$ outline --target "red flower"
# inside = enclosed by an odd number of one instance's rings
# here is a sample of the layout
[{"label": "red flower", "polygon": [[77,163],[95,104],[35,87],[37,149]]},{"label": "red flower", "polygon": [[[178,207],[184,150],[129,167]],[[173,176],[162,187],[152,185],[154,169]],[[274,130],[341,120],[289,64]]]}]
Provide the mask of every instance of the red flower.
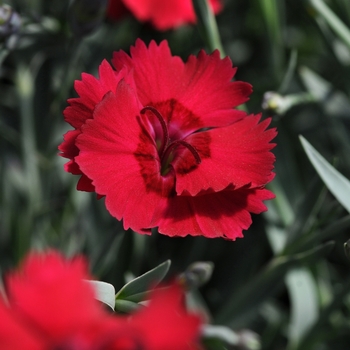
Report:
[{"label": "red flower", "polygon": [[58,253],[51,251],[44,255],[34,253],[27,258],[19,271],[8,276],[7,282],[8,300],[8,308],[0,299],[0,341],[3,349],[17,350],[22,349],[45,349],[70,345],[72,349],[89,349],[88,345],[92,340],[94,330],[99,329],[103,330],[103,324],[107,321],[109,328],[109,321],[100,305],[94,298],[94,293],[91,288],[83,279],[89,278],[86,269],[85,262],[81,259],[77,259],[71,262],[66,261]]},{"label": "red flower", "polygon": [[82,259],[67,261],[59,254],[51,251],[45,254],[32,254],[25,261],[21,270],[9,276],[7,285],[8,303],[0,297],[0,342],[2,350],[43,350],[52,349],[107,350],[126,350],[135,349],[136,344],[145,350],[178,349],[197,349],[199,332],[200,320],[198,316],[187,314],[181,302],[182,292],[177,285],[151,294],[151,300],[149,306],[129,317],[114,316],[103,309],[100,303],[94,299],[94,294],[90,286],[83,280],[89,277]]},{"label": "red flower", "polygon": [[[187,23],[195,23],[196,19],[193,7],[191,0],[113,0],[109,0],[107,12],[107,16],[112,19],[117,19],[125,12],[125,8],[130,10],[137,19],[142,22],[149,21],[159,30],[165,30],[178,27]],[[221,0],[210,0],[211,9],[217,14],[222,8]]]},{"label": "red flower", "polygon": [[110,0],[108,1],[107,10],[107,17],[112,20],[117,20],[124,16],[128,11],[123,2],[121,1],[123,0]]},{"label": "red flower", "polygon": [[202,50],[197,57],[191,55],[185,64],[178,56],[172,56],[165,40],[158,46],[152,41],[149,48],[139,39],[131,50],[131,57],[122,51],[115,53],[112,62],[116,70],[115,72],[105,60],[99,68],[99,80],[87,74],[82,74],[82,81],[76,81],[75,88],[80,97],[68,100],[69,105],[64,112],[65,118],[75,129],[66,134],[64,142],[60,145],[61,155],[71,159],[65,168],[69,172],[82,175],[78,185],[79,190],[95,191],[102,196],[106,196],[106,207],[113,216],[124,221],[124,227],[143,233],[150,232],[151,228],[158,227],[159,232],[170,236],[201,235],[208,237],[225,237],[231,240],[242,236],[242,229],[247,229],[251,223],[250,213],[259,213],[267,209],[261,201],[273,198],[273,194],[264,188],[265,184],[272,180],[274,156],[270,151],[273,146],[269,141],[277,134],[274,129],[266,130],[270,121],[266,120],[259,123],[260,115],[248,115],[233,108],[247,101],[252,88],[249,84],[239,81],[231,82],[236,71],[229,58],[221,59],[217,50],[209,56]]},{"label": "red flower", "polygon": [[140,310],[129,319],[128,328],[124,327],[123,330],[126,335],[130,334],[133,336],[119,339],[116,341],[114,349],[120,349],[120,342],[123,341],[133,339],[136,344],[143,345],[138,347],[147,350],[200,350],[198,339],[200,323],[200,318],[195,315],[189,315],[185,310],[183,305],[184,299],[181,289],[178,285],[174,285],[166,289],[156,290],[151,293],[151,298],[149,304],[144,308]]}]

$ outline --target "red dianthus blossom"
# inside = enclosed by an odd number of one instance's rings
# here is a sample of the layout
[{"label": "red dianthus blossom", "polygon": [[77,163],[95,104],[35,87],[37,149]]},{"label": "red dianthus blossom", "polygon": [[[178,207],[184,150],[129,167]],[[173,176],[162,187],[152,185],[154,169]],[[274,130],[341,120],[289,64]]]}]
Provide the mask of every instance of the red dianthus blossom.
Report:
[{"label": "red dianthus blossom", "polygon": [[[196,23],[196,18],[192,3],[192,0],[114,0],[109,0],[107,11],[107,16],[111,19],[117,19],[123,15],[128,10],[140,21],[144,22],[147,21],[151,22],[153,26],[159,30],[165,30],[178,27],[187,23]],[[214,13],[218,13],[222,8],[221,0],[210,0],[209,3]]]},{"label": "red dianthus blossom", "polygon": [[91,287],[84,279],[89,278],[85,262],[81,258],[70,261],[66,260],[58,252],[51,251],[44,254],[33,253],[26,258],[22,267],[19,271],[9,275],[7,281],[7,301],[0,297],[0,344],[2,350],[38,350],[59,349],[82,350],[130,350],[134,349],[157,350],[192,350],[199,349],[200,317],[187,313],[182,303],[183,294],[179,286],[175,285],[165,289],[155,291],[151,294],[148,306],[130,316],[117,316],[106,311],[94,297],[94,293]]},{"label": "red dianthus blossom", "polygon": [[59,147],[62,156],[71,159],[65,166],[66,171],[81,176],[77,186],[78,190],[93,191],[105,198],[106,206],[110,213],[119,220],[123,219],[124,226],[140,233],[150,233],[151,228],[158,227],[159,232],[171,236],[202,235],[206,237],[223,237],[233,240],[242,236],[242,231],[251,225],[251,213],[260,213],[267,208],[261,201],[274,198],[273,194],[263,187],[275,177],[272,171],[275,157],[270,151],[275,145],[269,142],[276,136],[276,129],[267,129],[270,119],[260,122],[261,115],[250,115],[233,108],[247,101],[252,89],[250,84],[239,81],[232,81],[236,71],[228,57],[221,59],[218,50],[209,55],[202,51],[196,56],[191,55],[185,64],[180,57],[172,56],[166,40],[159,45],[152,41],[148,47],[139,39],[131,50],[131,57],[122,51],[115,52],[112,61],[115,70],[104,60],[99,68],[99,80],[83,72],[81,81],[75,81],[75,89],[80,97],[68,99],[69,106],[64,111],[65,120],[76,129],[65,134],[64,141]]}]

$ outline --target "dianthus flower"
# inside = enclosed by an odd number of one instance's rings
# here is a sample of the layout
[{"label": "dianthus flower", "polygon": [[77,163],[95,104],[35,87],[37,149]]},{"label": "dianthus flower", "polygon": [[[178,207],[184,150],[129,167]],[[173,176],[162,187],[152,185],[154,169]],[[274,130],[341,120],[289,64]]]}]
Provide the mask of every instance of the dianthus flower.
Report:
[{"label": "dianthus flower", "polygon": [[66,260],[57,252],[51,251],[44,254],[33,253],[28,256],[20,270],[9,275],[7,281],[7,301],[0,297],[0,342],[2,350],[38,350],[59,349],[82,350],[129,350],[141,348],[147,350],[198,349],[198,343],[200,320],[198,316],[188,314],[181,302],[183,297],[181,289],[175,285],[168,288],[153,292],[148,306],[130,316],[117,316],[106,311],[94,297],[94,293],[91,287],[84,279],[89,278],[84,262],[81,258],[70,261]]},{"label": "dianthus flower", "polygon": [[[159,30],[165,30],[175,28],[187,23],[196,23],[196,18],[192,3],[192,0],[113,0],[109,0],[107,12],[107,16],[111,19],[117,19],[128,9],[139,21],[144,22],[148,21],[151,22],[153,26]],[[218,13],[222,8],[221,0],[210,0],[209,3],[214,13]]]},{"label": "dianthus flower", "polygon": [[99,79],[84,73],[81,81],[75,81],[75,89],[80,96],[68,100],[69,105],[64,112],[65,120],[76,129],[65,134],[64,141],[59,147],[62,156],[70,159],[65,168],[69,173],[81,175],[77,189],[94,192],[105,197],[105,204],[110,213],[119,220],[123,219],[124,228],[130,228],[139,233],[149,233],[152,227],[158,227],[159,232],[170,236],[201,235],[208,237],[224,237],[233,240],[242,236],[242,231],[251,225],[251,213],[259,213],[267,209],[262,201],[273,198],[273,194],[263,187],[273,179],[274,156],[270,151],[274,145],[269,142],[276,134],[275,129],[267,129],[270,119],[259,122],[261,115],[249,115],[233,108],[247,101],[252,88],[247,82],[231,81],[236,71],[228,57],[221,59],[218,50],[209,55],[202,51],[196,57],[191,55],[185,64],[178,56],[172,56],[165,40],[158,46],[153,40],[148,47],[139,39],[131,50],[131,57],[122,51],[115,52],[112,61],[116,71],[104,60],[99,67]]}]

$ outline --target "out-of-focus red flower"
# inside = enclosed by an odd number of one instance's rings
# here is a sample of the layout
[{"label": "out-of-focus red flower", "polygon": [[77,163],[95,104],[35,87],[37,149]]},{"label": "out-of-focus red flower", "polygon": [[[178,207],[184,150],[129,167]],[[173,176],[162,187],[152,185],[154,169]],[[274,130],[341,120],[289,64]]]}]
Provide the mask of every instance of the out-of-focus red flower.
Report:
[{"label": "out-of-focus red flower", "polygon": [[125,6],[122,0],[110,0],[108,1],[107,10],[107,17],[111,20],[116,21],[114,20],[118,20],[126,14],[128,13],[128,9]]},{"label": "out-of-focus red flower", "polygon": [[[165,30],[178,27],[187,23],[196,23],[196,18],[192,3],[192,0],[114,0],[109,0],[109,3],[107,11],[107,16],[111,19],[119,19],[126,11],[127,8],[139,21],[144,22],[148,21],[152,23],[153,26],[159,30]],[[218,13],[222,8],[221,0],[210,0],[210,5],[214,13]]]},{"label": "out-of-focus red flower", "polygon": [[141,348],[146,350],[181,349],[198,349],[198,343],[200,320],[198,316],[188,314],[181,302],[182,290],[176,285],[151,293],[149,305],[133,315],[126,317],[118,316],[107,313],[99,302],[95,300],[93,291],[88,283],[84,279],[89,278],[84,262],[81,258],[71,261],[67,261],[57,252],[51,251],[45,254],[32,253],[24,262],[22,267],[19,271],[9,275],[7,281],[7,291],[8,301],[0,297],[0,344],[2,350],[37,350],[60,349],[83,350],[130,350]]},{"label": "out-of-focus red flower", "polygon": [[78,190],[93,191],[106,198],[106,207],[113,216],[124,221],[124,227],[142,233],[149,233],[152,227],[158,227],[159,232],[170,236],[201,235],[212,238],[221,236],[230,239],[242,238],[242,231],[251,225],[251,213],[259,213],[267,209],[262,201],[275,196],[263,187],[273,179],[274,156],[270,151],[274,145],[269,142],[276,134],[275,129],[266,130],[271,120],[260,121],[260,115],[249,115],[233,108],[248,100],[252,88],[247,82],[231,81],[236,71],[228,57],[221,59],[218,50],[209,55],[202,50],[197,57],[191,55],[185,64],[178,56],[172,56],[165,40],[159,46],[153,41],[148,47],[139,39],[131,50],[131,57],[122,51],[114,53],[112,62],[116,71],[104,60],[99,69],[99,79],[84,73],[81,81],[76,81],[75,88],[80,97],[68,100],[69,106],[64,110],[65,120],[75,128],[64,136],[64,141],[59,147],[62,156],[70,159],[65,168],[69,173],[82,175],[78,184]]},{"label": "out-of-focus red flower", "polygon": [[[171,287],[164,289],[152,291],[150,302],[146,307],[140,310],[131,317],[128,324],[129,328],[124,328],[125,334],[132,334],[136,344],[143,345],[138,347],[147,350],[199,350],[199,336],[200,318],[195,315],[190,315],[185,311],[183,294],[181,288],[177,285],[172,285]],[[123,341],[130,339],[126,337],[119,340]],[[116,345],[115,350],[120,349]]]},{"label": "out-of-focus red flower", "polygon": [[84,260],[79,258],[71,262],[65,260],[56,252],[52,251],[44,255],[38,254],[33,254],[28,257],[20,270],[16,273],[10,275],[7,280],[8,296],[13,312],[19,315],[24,319],[30,319],[43,331],[53,339],[63,339],[68,329],[73,331],[76,326],[80,327],[84,326],[102,315],[101,309],[94,299],[94,294],[90,287],[83,279],[89,278]]},{"label": "out-of-focus red flower", "polygon": [[83,258],[78,258],[73,261],[67,261],[57,252],[51,251],[45,254],[34,253],[28,256],[19,270],[9,275],[6,281],[8,301],[8,305],[5,305],[4,301],[0,300],[0,330],[0,342],[2,349],[24,350],[63,348],[78,349],[90,349],[90,345],[101,341],[98,333],[109,333],[110,321],[99,304],[94,298],[94,293],[90,286],[83,280],[89,278]]}]

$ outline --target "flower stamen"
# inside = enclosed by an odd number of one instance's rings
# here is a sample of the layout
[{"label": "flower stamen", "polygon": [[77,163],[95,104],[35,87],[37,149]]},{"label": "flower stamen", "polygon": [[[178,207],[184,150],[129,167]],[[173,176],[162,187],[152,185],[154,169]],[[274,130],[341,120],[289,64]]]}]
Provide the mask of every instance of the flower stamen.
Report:
[{"label": "flower stamen", "polygon": [[169,154],[173,148],[175,148],[180,145],[181,145],[188,149],[192,154],[195,159],[196,163],[199,164],[201,163],[201,159],[199,154],[195,147],[194,147],[190,144],[187,142],[183,140],[179,140],[172,142],[167,148],[164,155],[164,156],[169,155]]},{"label": "flower stamen", "polygon": [[161,162],[162,166],[161,169],[161,173],[164,177],[169,171],[169,165],[173,159],[171,155],[171,151],[178,146],[181,145],[188,149],[190,151],[194,158],[197,164],[201,164],[201,159],[199,154],[197,150],[190,144],[183,140],[179,140],[172,142],[166,149],[163,156],[162,155]]},{"label": "flower stamen", "polygon": [[178,140],[171,142],[169,136],[168,128],[164,119],[160,112],[156,108],[152,106],[146,106],[139,112],[142,114],[146,114],[147,110],[148,111],[152,112],[159,122],[162,128],[163,136],[162,141],[159,147],[158,152],[161,163],[161,173],[164,177],[170,170],[169,166],[173,159],[173,155],[171,153],[173,149],[181,145],[188,149],[193,156],[197,164],[201,164],[201,158],[198,152],[192,145],[187,142],[183,140]]},{"label": "flower stamen", "polygon": [[154,115],[158,120],[162,128],[163,135],[163,139],[160,145],[160,147],[158,151],[160,156],[162,156],[167,145],[169,141],[169,136],[168,129],[163,117],[159,111],[155,108],[151,106],[147,106],[140,110],[141,115],[142,114],[145,114],[147,110],[152,112]]}]

